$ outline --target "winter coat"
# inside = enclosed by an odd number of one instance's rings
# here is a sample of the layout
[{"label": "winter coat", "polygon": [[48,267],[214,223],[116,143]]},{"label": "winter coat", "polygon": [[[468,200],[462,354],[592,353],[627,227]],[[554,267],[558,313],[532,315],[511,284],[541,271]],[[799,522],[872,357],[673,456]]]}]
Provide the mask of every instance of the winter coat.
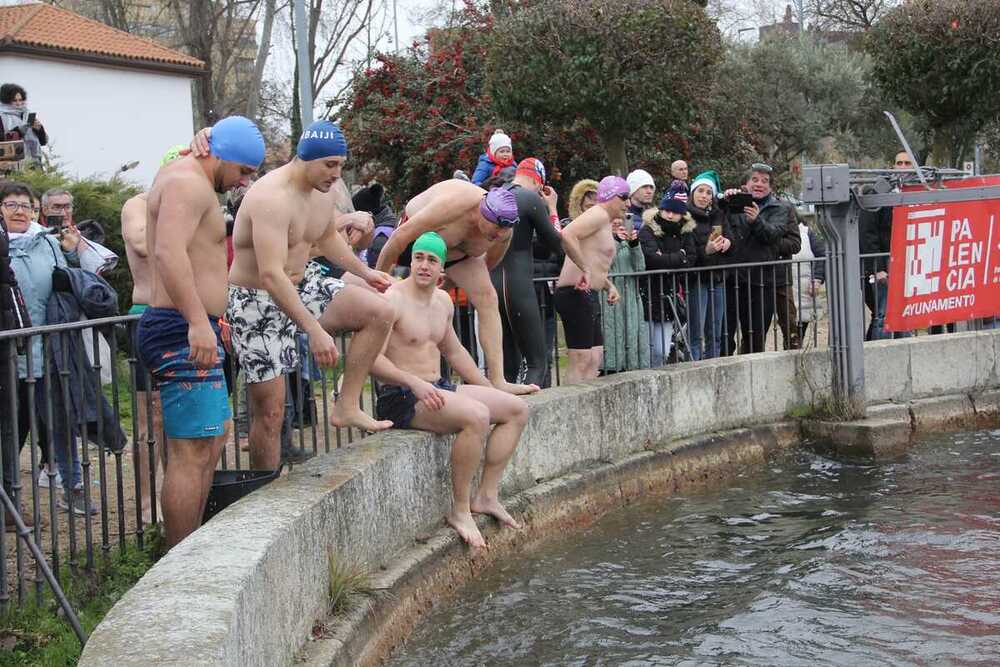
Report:
[{"label": "winter coat", "polygon": [[[751,223],[743,212],[729,212],[728,218],[733,235],[735,250],[734,263],[763,263],[791,257],[801,249],[796,216],[790,204],[783,202],[772,194],[758,204],[760,211],[756,220]],[[736,271],[738,281],[743,286],[767,287],[787,285],[789,281],[788,268],[772,265],[763,267],[741,268]]]},{"label": "winter coat", "polygon": [[[0,217],[0,331],[26,328],[31,326],[31,320],[14,272],[11,263],[9,245],[10,241],[4,221]],[[0,353],[4,348],[0,346]]]},{"label": "winter coat", "polygon": [[[41,326],[47,324],[47,305],[53,289],[52,280],[53,268],[79,264],[79,258],[76,252],[68,253],[64,252],[58,241],[35,222],[26,235],[10,240],[11,264],[18,281],[33,326]],[[34,336],[31,343],[32,358],[31,377],[39,378],[43,376],[42,336]],[[18,372],[21,379],[28,377],[26,357],[22,355],[18,361]]]},{"label": "winter coat", "polygon": [[[603,369],[611,371],[633,370],[650,367],[648,327],[643,318],[643,306],[639,291],[638,279],[634,277],[611,277],[612,281],[621,296],[619,302],[613,306],[604,302],[602,306],[604,347]],[[610,274],[641,272],[646,268],[642,247],[637,240],[633,246],[630,242],[616,240],[616,250],[610,269]]]},{"label": "winter coat", "polygon": [[[655,208],[646,211],[643,216],[643,225],[638,236],[645,260],[646,271],[687,268],[695,263],[697,254],[693,232],[696,226],[694,221],[688,213],[678,223],[669,223],[659,216],[659,210]],[[673,297],[676,286],[683,286],[685,274],[660,273],[643,280],[640,288],[644,303],[644,316],[658,322],[673,320],[672,308],[664,300]]]},{"label": "winter coat", "polygon": [[[114,410],[101,392],[99,379],[81,345],[90,345],[93,340],[85,340],[82,336],[93,335],[91,330],[69,332],[66,336],[53,336],[50,340],[50,356],[53,380],[58,386],[53,390],[54,408],[61,414],[69,414],[69,424],[85,423],[90,438],[96,439],[99,431],[102,440],[100,444],[113,451],[122,450],[127,438],[116,420]],[[117,314],[117,293],[104,279],[89,271],[69,267],[56,269],[53,275],[53,289],[47,304],[47,323],[51,325],[77,322],[83,316],[89,319],[111,317]],[[64,395],[69,397],[68,411],[62,404]],[[64,381],[66,392],[61,389]]]},{"label": "winter coat", "polygon": [[733,242],[732,230],[726,215],[717,205],[707,210],[699,209],[689,200],[688,205],[689,214],[696,225],[693,233],[696,255],[695,266],[707,268],[706,270],[691,275],[690,280],[693,285],[699,284],[717,286],[721,285],[725,278],[725,273],[718,269],[723,266],[730,263],[735,254],[733,244],[725,253],[706,254],[706,248],[713,226],[722,226],[722,236]]},{"label": "winter coat", "polygon": [[[892,207],[884,207],[873,211],[861,210],[859,218],[859,249],[861,254],[878,254],[890,252],[892,225]],[[861,259],[862,276],[868,276],[881,271],[888,271],[888,257],[870,257]]]},{"label": "winter coat", "polygon": [[[477,165],[471,178],[471,182],[476,185],[481,185],[493,175],[498,166],[497,162],[487,153],[482,153],[478,160]],[[506,166],[512,166],[515,164],[512,160],[511,165],[503,165]]]},{"label": "winter coat", "polygon": [[793,256],[793,260],[802,260],[792,266],[792,278],[793,294],[799,322],[809,322],[820,319],[824,316],[826,309],[825,291],[818,289],[816,294],[810,294],[806,288],[814,280],[825,283],[825,262],[807,261],[826,257],[826,244],[824,239],[814,233],[812,229],[800,222],[799,226],[801,250]]}]

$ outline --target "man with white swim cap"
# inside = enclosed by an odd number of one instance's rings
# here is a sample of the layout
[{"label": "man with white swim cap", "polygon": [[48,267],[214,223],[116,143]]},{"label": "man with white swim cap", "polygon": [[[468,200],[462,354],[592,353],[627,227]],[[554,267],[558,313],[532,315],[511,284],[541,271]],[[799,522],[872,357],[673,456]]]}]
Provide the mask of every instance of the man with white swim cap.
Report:
[{"label": "man with white swim cap", "polygon": [[[250,433],[251,466],[256,469],[277,469],[280,458],[280,434],[285,402],[285,374],[297,368],[296,328],[308,334],[310,350],[320,368],[331,368],[340,357],[331,333],[345,331],[355,331],[345,361],[342,391],[331,411],[331,422],[337,427],[354,427],[366,431],[380,431],[393,425],[388,421],[379,421],[362,411],[359,400],[371,366],[382,348],[395,319],[395,310],[381,293],[392,283],[387,274],[371,269],[357,257],[336,228],[337,211],[325,195],[339,178],[347,156],[347,143],[338,126],[329,121],[318,121],[303,130],[294,160],[256,181],[247,192],[237,215],[233,235],[234,259],[229,276],[230,285],[226,319],[232,329],[232,345],[248,382],[252,419]],[[309,262],[313,247],[322,256],[363,280],[372,290],[324,275],[320,265]]]},{"label": "man with white swim cap", "polygon": [[231,416],[222,365],[224,354],[218,321],[226,306],[226,225],[216,195],[246,184],[265,158],[264,139],[251,120],[233,115],[214,124],[208,156],[187,155],[162,166],[147,197],[147,247],[150,258],[151,297],[139,323],[137,335],[139,352],[159,387],[168,454],[161,499],[168,549],[199,527],[215,467],[225,441],[228,422]]}]

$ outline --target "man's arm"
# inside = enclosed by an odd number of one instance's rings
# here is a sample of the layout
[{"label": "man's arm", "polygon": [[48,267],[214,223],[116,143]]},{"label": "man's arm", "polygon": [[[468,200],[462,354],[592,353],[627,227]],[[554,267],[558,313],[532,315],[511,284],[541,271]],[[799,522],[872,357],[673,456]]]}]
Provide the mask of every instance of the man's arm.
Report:
[{"label": "man's arm", "polygon": [[451,310],[448,324],[445,335],[438,345],[440,351],[447,361],[451,368],[455,370],[466,384],[488,387],[494,386],[490,382],[481,372],[469,353],[461,344],[451,323],[453,315],[454,308],[446,294],[442,293],[438,297],[443,296],[449,303]]},{"label": "man's arm", "polygon": [[443,197],[439,197],[428,204],[404,224],[397,228],[383,247],[376,265],[376,270],[387,271],[394,267],[400,255],[406,247],[425,232],[439,230],[452,222],[461,215],[461,211],[456,212],[454,201]]},{"label": "man's arm", "polygon": [[146,235],[147,216],[146,205],[144,201],[136,197],[128,200],[122,208],[121,219],[122,236],[128,247],[141,258],[146,258],[148,254],[147,250]]},{"label": "man's arm", "polygon": [[191,326],[208,324],[208,315],[196,289],[193,270],[188,251],[206,210],[206,200],[199,184],[191,179],[178,177],[161,195],[157,217],[156,228],[167,232],[157,235],[152,257],[158,277],[174,306]]},{"label": "man's arm", "polygon": [[348,272],[366,280],[371,269],[356,256],[343,236],[339,233],[335,224],[331,224],[320,239],[316,241],[316,246],[321,255],[327,258]]}]

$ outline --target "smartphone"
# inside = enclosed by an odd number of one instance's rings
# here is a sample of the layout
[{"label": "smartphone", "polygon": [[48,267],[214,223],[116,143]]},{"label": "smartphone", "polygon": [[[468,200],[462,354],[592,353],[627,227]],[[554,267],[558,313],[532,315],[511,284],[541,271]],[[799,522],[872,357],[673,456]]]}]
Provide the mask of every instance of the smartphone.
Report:
[{"label": "smartphone", "polygon": [[717,237],[718,238],[722,236],[722,225],[713,225],[711,231],[709,238],[710,241],[714,241]]},{"label": "smartphone", "polygon": [[27,123],[29,126],[34,124],[36,117],[36,113],[31,111],[28,115],[27,119]]},{"label": "smartphone", "polygon": [[727,207],[732,211],[742,211],[745,207],[753,206],[753,197],[748,193],[736,193],[726,198]]},{"label": "smartphone", "polygon": [[56,230],[60,232],[63,225],[64,220],[64,216],[54,215],[45,215],[45,225],[51,228],[56,228]]}]

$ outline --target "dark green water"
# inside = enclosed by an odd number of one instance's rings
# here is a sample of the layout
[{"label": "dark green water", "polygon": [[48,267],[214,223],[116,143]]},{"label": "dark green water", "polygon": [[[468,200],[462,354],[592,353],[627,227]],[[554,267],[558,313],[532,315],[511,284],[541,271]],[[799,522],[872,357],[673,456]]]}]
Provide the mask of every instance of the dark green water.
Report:
[{"label": "dark green water", "polygon": [[425,621],[392,664],[403,665],[1000,665],[1000,430],[926,439],[900,463],[867,466],[843,464],[802,452],[740,476],[726,490],[673,499],[614,512],[589,530],[543,545],[479,579]]}]

